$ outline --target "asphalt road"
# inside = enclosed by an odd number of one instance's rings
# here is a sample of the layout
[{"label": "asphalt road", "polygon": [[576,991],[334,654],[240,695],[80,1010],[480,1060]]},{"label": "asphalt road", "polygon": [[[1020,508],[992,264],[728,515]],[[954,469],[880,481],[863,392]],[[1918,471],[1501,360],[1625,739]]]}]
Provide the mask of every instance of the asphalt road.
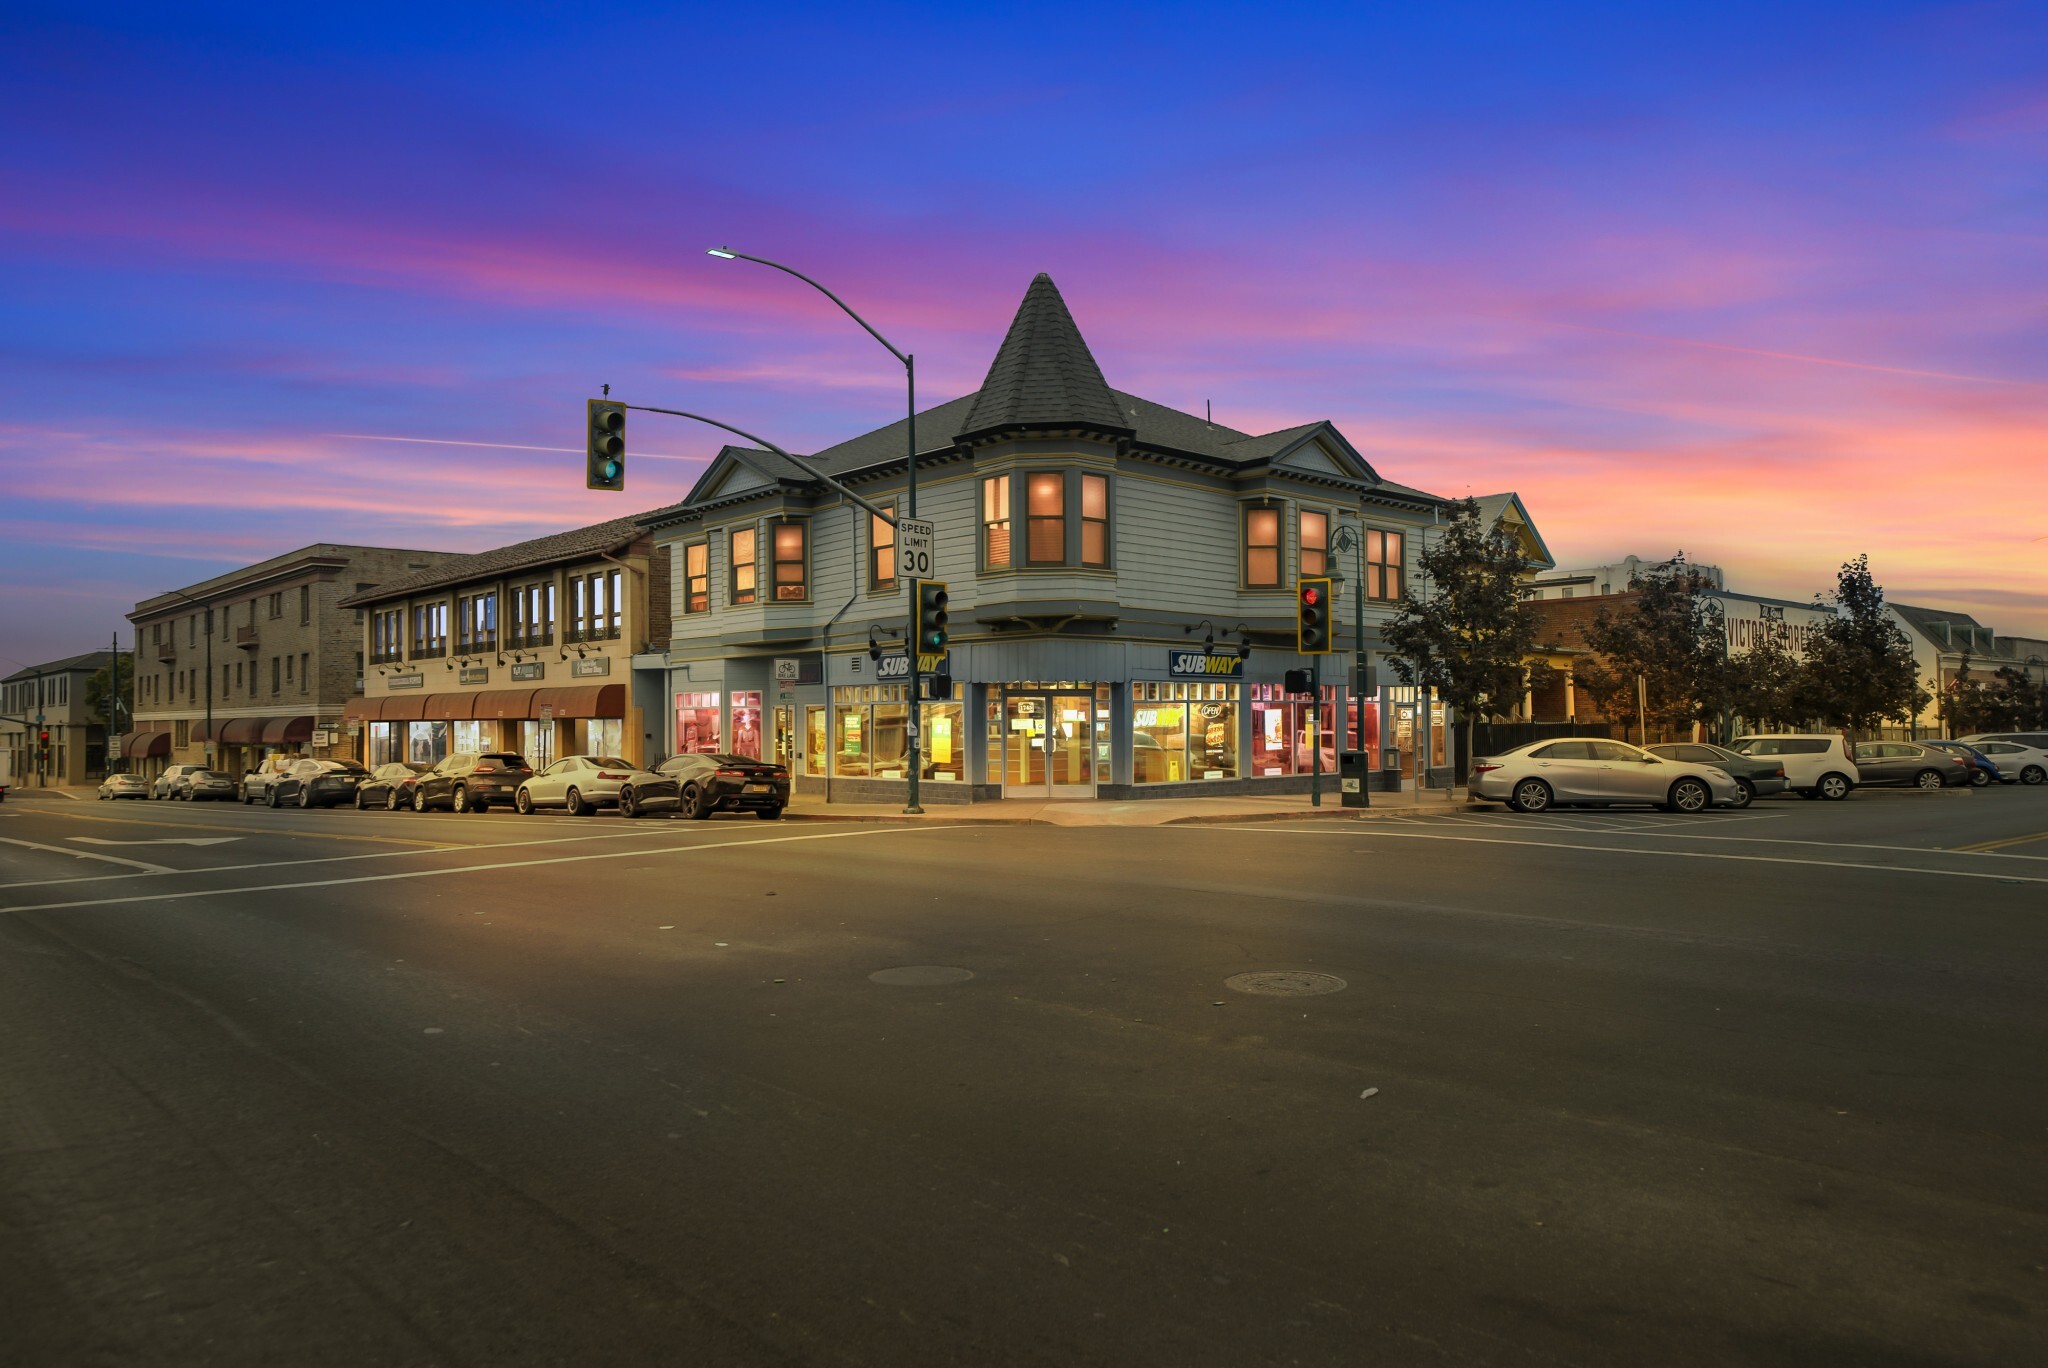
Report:
[{"label": "asphalt road", "polygon": [[[1150,828],[952,827],[333,813],[10,797],[0,811],[0,1349],[9,1364],[1567,1364],[2010,1365],[2048,1359],[2048,789],[1764,802],[1743,814],[1574,813]],[[1225,980],[1265,971],[1330,975],[1344,986],[1312,997],[1242,993]]]}]

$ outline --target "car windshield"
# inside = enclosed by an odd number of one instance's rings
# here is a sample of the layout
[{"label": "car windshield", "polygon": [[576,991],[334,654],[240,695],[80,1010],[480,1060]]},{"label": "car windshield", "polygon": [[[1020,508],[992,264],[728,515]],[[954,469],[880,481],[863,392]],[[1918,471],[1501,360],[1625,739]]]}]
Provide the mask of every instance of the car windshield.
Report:
[{"label": "car windshield", "polygon": [[330,761],[323,763],[323,769],[328,772],[363,774],[368,772],[362,765],[353,761]]},{"label": "car windshield", "polygon": [[475,768],[490,769],[526,770],[530,768],[523,757],[506,754],[487,754],[476,757]]}]

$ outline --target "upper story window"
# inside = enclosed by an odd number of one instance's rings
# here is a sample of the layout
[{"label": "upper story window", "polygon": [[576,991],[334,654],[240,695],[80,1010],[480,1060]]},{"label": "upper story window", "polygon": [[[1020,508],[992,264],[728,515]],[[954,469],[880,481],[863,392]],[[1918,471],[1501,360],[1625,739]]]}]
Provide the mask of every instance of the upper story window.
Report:
[{"label": "upper story window", "polygon": [[497,638],[497,593],[493,591],[460,597],[457,601],[456,616],[458,648],[466,654],[473,650],[481,652],[495,649]]},{"label": "upper story window", "polygon": [[1027,474],[1027,564],[1040,565],[1065,563],[1065,516],[1064,477],[1057,471]]},{"label": "upper story window", "polygon": [[1008,567],[1011,563],[1011,531],[1010,478],[1006,475],[984,477],[982,491],[983,565],[989,568]]},{"label": "upper story window", "polygon": [[570,627],[565,639],[571,641],[585,641],[617,638],[622,634],[621,599],[622,572],[616,568],[570,577]]},{"label": "upper story window", "polygon": [[807,522],[796,520],[772,524],[772,578],[774,598],[778,601],[800,601],[809,598],[807,574]]},{"label": "upper story window", "polygon": [[1109,563],[1109,533],[1108,480],[1105,476],[1083,473],[1080,478],[1081,530],[1081,565],[1091,567],[1107,567]]},{"label": "upper story window", "polygon": [[[896,529],[891,523],[870,514],[869,568],[869,588],[871,592],[889,591],[896,587],[897,575],[896,546]],[[887,503],[879,506],[893,518],[895,512],[895,504]]]},{"label": "upper story window", "polygon": [[695,542],[684,547],[684,612],[689,613],[707,613],[709,606],[708,542]]},{"label": "upper story window", "polygon": [[751,527],[734,530],[730,536],[731,603],[738,605],[756,603],[758,596],[757,571],[757,532]]},{"label": "upper story window", "polygon": [[1281,583],[1281,535],[1280,514],[1277,509],[1249,507],[1244,512],[1243,539],[1243,583],[1248,588],[1279,587]]},{"label": "upper story window", "polygon": [[283,615],[283,596],[281,590],[270,594],[267,601],[268,607],[268,618],[277,619]]},{"label": "upper story window", "polygon": [[370,663],[377,664],[397,661],[403,658],[402,642],[403,610],[398,608],[376,611],[370,620],[371,634]]},{"label": "upper story window", "polygon": [[198,616],[196,614],[188,618],[188,645],[197,645]]},{"label": "upper story window", "polygon": [[311,623],[311,589],[309,585],[302,585],[299,589],[299,620],[302,626]]},{"label": "upper story window", "polygon": [[556,586],[551,580],[512,588],[509,592],[508,609],[507,646],[523,648],[552,644],[556,611]]},{"label": "upper story window", "polygon": [[415,605],[412,610],[412,645],[410,655],[415,658],[436,658],[446,654],[448,639],[448,604],[443,602]]},{"label": "upper story window", "polygon": [[1299,574],[1305,576],[1318,576],[1327,574],[1329,533],[1329,521],[1327,512],[1303,509],[1298,515]]},{"label": "upper story window", "polygon": [[1367,597],[1376,600],[1395,600],[1403,597],[1405,585],[1403,560],[1405,539],[1402,533],[1368,529],[1365,533],[1365,570]]}]

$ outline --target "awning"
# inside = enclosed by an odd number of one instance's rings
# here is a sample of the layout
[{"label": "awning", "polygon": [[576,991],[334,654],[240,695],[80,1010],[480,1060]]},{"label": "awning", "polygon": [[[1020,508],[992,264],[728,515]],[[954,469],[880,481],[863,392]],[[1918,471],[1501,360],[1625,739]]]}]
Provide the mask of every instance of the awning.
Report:
[{"label": "awning", "polygon": [[344,722],[362,722],[379,719],[380,715],[379,702],[360,697],[352,698],[344,705]]},{"label": "awning", "polygon": [[535,691],[534,704],[536,715],[541,705],[551,705],[553,718],[624,718],[625,690],[623,684],[611,684],[545,688]]},{"label": "awning", "polygon": [[228,720],[223,727],[221,738],[224,744],[239,745],[252,745],[261,743],[267,719],[260,717],[242,717]]},{"label": "awning", "polygon": [[473,693],[443,693],[428,695],[424,700],[424,718],[430,720],[462,720],[472,718]]},{"label": "awning", "polygon": [[189,728],[189,743],[194,744],[204,744],[209,738],[208,722],[202,719],[192,721]]},{"label": "awning", "polygon": [[130,758],[168,755],[170,743],[170,732],[153,730],[128,733],[121,738],[121,754]]},{"label": "awning", "polygon": [[390,721],[417,720],[423,717],[424,696],[391,696],[383,699],[380,715],[381,720]]},{"label": "awning", "polygon": [[533,706],[535,690],[531,689],[483,690],[473,695],[473,716],[477,719],[528,719],[534,717]]},{"label": "awning", "polygon": [[310,740],[315,720],[312,716],[269,719],[263,728],[262,743],[267,744],[303,743]]}]

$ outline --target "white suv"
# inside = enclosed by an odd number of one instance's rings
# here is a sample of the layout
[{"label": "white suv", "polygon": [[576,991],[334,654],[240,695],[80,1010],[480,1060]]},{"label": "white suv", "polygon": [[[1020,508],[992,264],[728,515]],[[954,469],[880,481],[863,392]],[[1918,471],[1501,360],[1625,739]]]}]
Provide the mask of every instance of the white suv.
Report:
[{"label": "white suv", "polygon": [[1784,768],[1788,788],[1804,797],[1839,801],[1861,782],[1861,776],[1842,734],[1813,733],[1801,734],[1752,735],[1736,738],[1729,747],[1741,754],[1778,761]]}]

